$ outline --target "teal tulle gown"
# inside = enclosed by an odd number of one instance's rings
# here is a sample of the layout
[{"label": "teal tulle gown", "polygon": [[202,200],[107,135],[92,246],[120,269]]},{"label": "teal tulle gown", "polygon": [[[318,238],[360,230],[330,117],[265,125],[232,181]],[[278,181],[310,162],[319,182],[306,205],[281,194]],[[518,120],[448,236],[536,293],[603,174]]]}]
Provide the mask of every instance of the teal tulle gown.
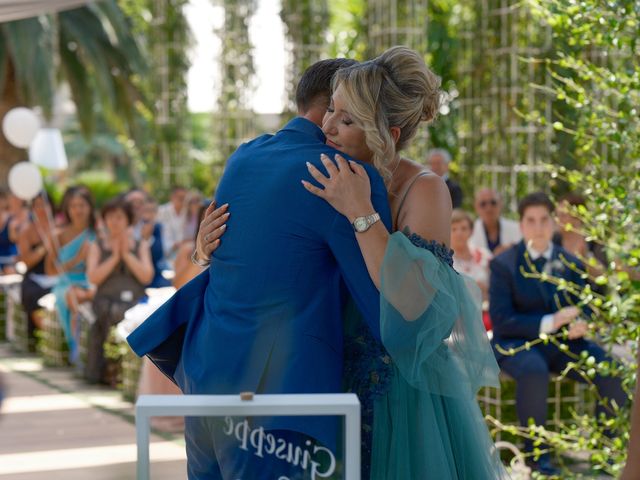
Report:
[{"label": "teal tulle gown", "polygon": [[347,315],[345,351],[345,378],[347,389],[358,394],[362,403],[363,441],[362,450],[363,480],[445,480],[452,479],[495,480],[509,477],[500,462],[476,399],[477,390],[484,385],[498,386],[498,367],[482,324],[479,289],[471,279],[458,274],[452,267],[451,252],[443,246],[425,240],[414,234],[395,232],[390,238],[381,270],[381,330],[382,346],[372,338],[362,323],[354,322],[354,313]]},{"label": "teal tulle gown", "polygon": [[[77,356],[77,345],[75,332],[72,332],[71,323],[71,314],[65,298],[66,291],[72,286],[79,286],[83,288],[89,288],[89,284],[86,276],[86,263],[83,261],[76,265],[70,270],[59,275],[58,280],[52,291],[56,299],[56,308],[60,322],[66,338],[70,353],[70,358],[74,361]],[[91,229],[86,229],[72,240],[60,248],[58,252],[58,261],[62,264],[71,260],[78,254],[85,241],[91,242],[96,238],[94,233]]]}]

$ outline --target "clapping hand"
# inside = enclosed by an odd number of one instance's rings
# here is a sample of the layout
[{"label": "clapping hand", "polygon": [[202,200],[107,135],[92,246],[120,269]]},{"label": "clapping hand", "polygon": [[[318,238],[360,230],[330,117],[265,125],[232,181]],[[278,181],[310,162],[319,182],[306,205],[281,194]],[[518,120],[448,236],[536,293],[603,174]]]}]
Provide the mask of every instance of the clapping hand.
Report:
[{"label": "clapping hand", "polygon": [[120,254],[123,258],[130,250],[130,240],[128,234],[129,232],[125,230],[121,235],[119,239],[119,242]]},{"label": "clapping hand", "polygon": [[123,251],[122,250],[122,237],[120,236],[116,236],[111,239],[111,246],[112,256],[118,259],[120,259],[122,255]]}]

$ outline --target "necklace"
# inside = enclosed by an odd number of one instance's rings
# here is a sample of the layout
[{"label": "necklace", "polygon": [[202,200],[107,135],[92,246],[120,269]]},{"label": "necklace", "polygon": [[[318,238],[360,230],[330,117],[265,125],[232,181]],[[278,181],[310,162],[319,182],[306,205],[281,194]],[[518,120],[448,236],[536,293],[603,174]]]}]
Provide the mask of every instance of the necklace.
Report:
[{"label": "necklace", "polygon": [[395,166],[391,172],[389,179],[389,195],[395,197],[399,196],[398,195],[398,191],[397,193],[395,186],[393,185],[394,181],[394,178],[399,167],[402,161],[402,157],[398,157],[398,159]]}]

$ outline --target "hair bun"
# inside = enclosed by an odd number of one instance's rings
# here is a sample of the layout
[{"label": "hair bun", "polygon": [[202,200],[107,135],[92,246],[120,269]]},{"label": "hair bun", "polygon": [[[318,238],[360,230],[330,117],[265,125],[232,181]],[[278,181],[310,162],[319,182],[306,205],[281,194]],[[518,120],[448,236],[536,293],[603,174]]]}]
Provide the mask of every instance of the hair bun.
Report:
[{"label": "hair bun", "polygon": [[425,94],[423,98],[423,104],[421,121],[431,122],[436,118],[444,100],[444,96],[440,88],[440,78],[438,77],[438,88],[432,91]]},{"label": "hair bun", "polygon": [[420,109],[419,115],[420,121],[433,121],[438,113],[442,101],[441,88],[441,79],[428,68],[422,56],[417,52],[405,46],[396,46],[387,50],[376,59],[376,63],[385,70],[393,82],[403,94],[417,103],[416,107]]}]

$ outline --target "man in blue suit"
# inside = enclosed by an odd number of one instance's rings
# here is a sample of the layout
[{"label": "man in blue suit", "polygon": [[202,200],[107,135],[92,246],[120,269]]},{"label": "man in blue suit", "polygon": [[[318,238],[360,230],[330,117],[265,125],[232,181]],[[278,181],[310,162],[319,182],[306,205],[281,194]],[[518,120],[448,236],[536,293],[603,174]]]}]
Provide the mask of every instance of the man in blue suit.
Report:
[{"label": "man in blue suit", "polygon": [[[584,350],[597,361],[612,361],[598,345],[583,338],[587,330],[587,323],[582,317],[585,312],[576,306],[578,299],[564,291],[559,291],[554,283],[542,281],[529,275],[546,273],[551,276],[564,279],[582,288],[585,282],[576,270],[583,270],[584,266],[564,249],[551,243],[555,225],[553,217],[554,205],[545,193],[538,192],[529,195],[522,199],[518,207],[523,241],[497,256],[490,264],[490,313],[493,326],[493,346],[500,368],[516,380],[516,406],[521,426],[527,426],[530,418],[537,425],[544,425],[547,418],[547,406],[549,371],[561,372],[572,359],[553,344],[538,344],[513,355],[506,355],[501,352],[522,347],[527,342],[538,339],[541,334],[552,334],[562,329],[567,329],[569,340],[565,342],[570,352],[578,355]],[[593,380],[601,396],[622,405],[626,397],[617,378],[596,376]],[[548,454],[544,454],[535,462],[530,462],[534,468],[547,475],[557,474],[557,469],[552,465]],[[598,410],[610,416],[613,411],[607,406],[599,405]],[[532,442],[525,442],[525,450],[532,452]],[[583,381],[581,377],[573,372],[568,375],[576,380]]]},{"label": "man in blue suit", "polygon": [[[215,196],[218,206],[228,202],[232,209],[223,243],[216,249],[209,269],[177,292],[175,296],[127,338],[137,355],[147,355],[188,394],[237,394],[242,391],[262,393],[329,393],[341,391],[343,347],[342,311],[350,294],[375,337],[379,339],[379,295],[369,275],[358,246],[354,227],[325,201],[307,192],[299,181],[307,176],[306,161],[322,169],[321,152],[332,158],[338,152],[326,145],[320,124],[329,102],[331,78],[337,69],[354,62],[342,59],[317,62],[302,76],[296,97],[300,115],[274,135],[265,135],[241,146],[229,159]],[[216,418],[188,419],[186,432],[189,478],[206,479],[246,479],[313,478],[311,471],[320,460],[313,454],[326,457],[337,436],[337,422],[320,417],[276,417],[272,419],[253,419],[250,429],[269,443],[287,446],[280,453],[274,448],[259,453],[238,441],[233,426]],[[376,212],[360,212],[372,222],[380,219],[390,228],[390,214],[384,182],[374,168],[364,165],[371,179],[372,199]]]}]

